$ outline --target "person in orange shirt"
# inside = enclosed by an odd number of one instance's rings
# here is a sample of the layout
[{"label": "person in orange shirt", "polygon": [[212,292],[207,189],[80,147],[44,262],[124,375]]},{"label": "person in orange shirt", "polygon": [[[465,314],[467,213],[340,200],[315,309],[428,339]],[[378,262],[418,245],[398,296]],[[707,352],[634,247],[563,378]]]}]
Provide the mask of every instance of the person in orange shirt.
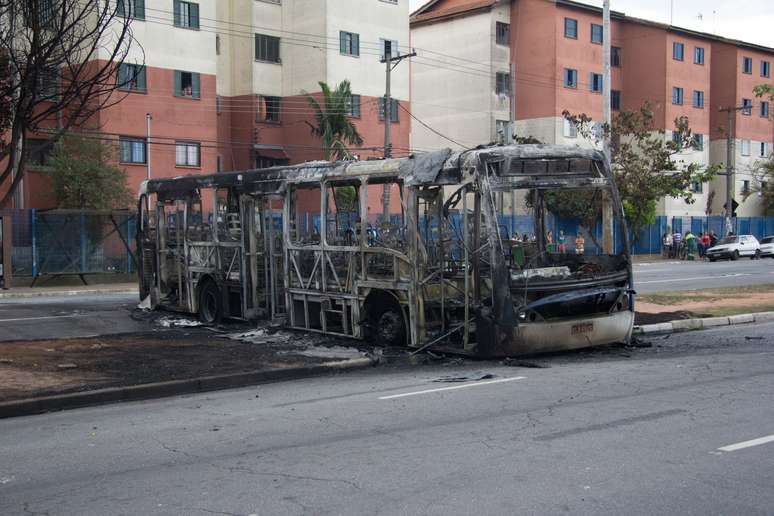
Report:
[{"label": "person in orange shirt", "polygon": [[581,255],[583,255],[585,250],[585,240],[582,234],[578,233],[575,240],[575,246],[576,254]]}]

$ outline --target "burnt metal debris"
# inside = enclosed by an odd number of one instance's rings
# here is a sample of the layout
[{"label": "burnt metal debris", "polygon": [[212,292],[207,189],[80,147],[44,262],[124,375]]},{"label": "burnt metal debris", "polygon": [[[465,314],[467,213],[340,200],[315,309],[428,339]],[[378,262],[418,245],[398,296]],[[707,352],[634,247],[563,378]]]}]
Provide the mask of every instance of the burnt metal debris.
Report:
[{"label": "burnt metal debris", "polygon": [[[631,262],[622,205],[603,154],[595,150],[549,145],[490,146],[458,152],[446,150],[398,159],[339,162],[312,162],[294,166],[149,181],[142,184],[139,201],[138,239],[141,297],[149,296],[152,305],[197,314],[206,323],[215,323],[222,318],[281,319],[291,328],[360,339],[375,338],[385,345],[406,345],[415,350],[432,349],[487,357],[507,356],[630,341],[634,315]],[[602,191],[620,228],[620,241],[603,243],[609,254],[572,253],[549,232],[547,193],[578,190]],[[529,237],[517,240],[513,220],[529,219]]]}]

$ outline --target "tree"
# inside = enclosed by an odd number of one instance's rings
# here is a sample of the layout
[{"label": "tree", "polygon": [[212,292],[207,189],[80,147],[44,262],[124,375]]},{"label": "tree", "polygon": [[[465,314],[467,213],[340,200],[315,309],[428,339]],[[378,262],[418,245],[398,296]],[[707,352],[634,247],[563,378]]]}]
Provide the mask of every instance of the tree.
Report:
[{"label": "tree", "polygon": [[349,81],[344,80],[332,91],[325,81],[318,83],[322,91],[322,105],[312,96],[307,93],[306,97],[315,114],[316,125],[306,121],[313,135],[321,139],[323,144],[326,160],[338,160],[351,159],[353,155],[346,145],[362,145],[363,140],[349,117],[352,95]]},{"label": "tree", "polygon": [[[753,174],[756,179],[756,185],[752,188],[750,193],[760,193],[764,209],[766,213],[774,213],[774,153],[771,153],[762,160],[755,163],[753,170]],[[757,98],[768,97],[770,102],[774,102],[774,85],[768,84],[755,86],[754,91]]]},{"label": "tree", "polygon": [[587,138],[595,140],[610,136],[613,175],[623,202],[625,215],[635,242],[641,229],[655,222],[657,202],[665,196],[684,199],[686,203],[696,202],[689,187],[695,182],[705,182],[713,178],[720,165],[703,166],[694,162],[686,163],[678,158],[678,154],[695,147],[696,142],[686,117],[680,117],[674,120],[673,138],[667,142],[664,129],[655,128],[653,112],[647,103],[636,111],[622,111],[614,117],[610,126],[603,124],[600,129],[595,128],[590,117],[584,114],[574,115],[566,111],[562,112],[565,118],[576,125],[580,134]]},{"label": "tree", "polygon": [[115,148],[103,142],[101,138],[91,133],[87,136],[68,134],[57,142],[50,166],[46,173],[51,179],[59,208],[107,210],[117,208],[125,208],[131,200],[131,193],[127,185],[127,172],[112,164],[116,162]]},{"label": "tree", "polygon": [[0,0],[0,55],[8,62],[0,87],[0,113],[3,103],[8,103],[8,118],[4,136],[0,141],[0,185],[6,186],[5,193],[0,200],[0,208],[6,206],[23,178],[26,159],[25,147],[28,136],[34,134],[45,136],[52,146],[64,134],[88,121],[101,110],[121,101],[126,95],[115,92],[123,85],[118,83],[116,72],[127,56],[134,39],[130,29],[135,3],[128,0],[109,1],[93,0]]}]

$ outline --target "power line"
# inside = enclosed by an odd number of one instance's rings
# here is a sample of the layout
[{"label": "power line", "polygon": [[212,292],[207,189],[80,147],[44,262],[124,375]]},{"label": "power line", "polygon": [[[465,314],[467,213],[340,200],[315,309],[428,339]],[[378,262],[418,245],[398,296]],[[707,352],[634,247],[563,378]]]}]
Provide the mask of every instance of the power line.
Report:
[{"label": "power line", "polygon": [[430,126],[423,121],[418,118],[406,108],[399,104],[399,108],[403,110],[411,116],[415,120],[432,132],[441,137],[460,147],[464,149],[471,148],[471,146],[467,146],[460,143],[446,136]]}]

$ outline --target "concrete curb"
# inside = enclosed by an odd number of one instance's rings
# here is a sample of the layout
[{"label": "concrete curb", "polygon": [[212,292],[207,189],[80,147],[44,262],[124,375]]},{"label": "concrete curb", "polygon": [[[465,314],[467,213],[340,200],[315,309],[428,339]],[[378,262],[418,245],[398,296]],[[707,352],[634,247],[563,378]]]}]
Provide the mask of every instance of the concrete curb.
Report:
[{"label": "concrete curb", "polygon": [[726,317],[717,317],[675,320],[670,322],[638,326],[634,326],[633,335],[641,335],[661,333],[671,333],[685,331],[697,330],[706,328],[753,323],[760,322],[774,321],[774,312],[761,312],[757,313],[743,314]]},{"label": "concrete curb", "polygon": [[124,289],[116,290],[94,289],[85,289],[81,290],[67,290],[30,292],[32,291],[20,292],[7,291],[5,292],[0,291],[0,299],[32,298],[39,297],[73,296],[84,295],[115,294],[133,294],[138,295],[138,289]]},{"label": "concrete curb", "polygon": [[370,358],[358,358],[309,366],[212,376],[131,386],[96,390],[12,401],[0,403],[0,419],[104,404],[157,398],[242,387],[259,384],[299,379],[376,366],[377,360]]}]

